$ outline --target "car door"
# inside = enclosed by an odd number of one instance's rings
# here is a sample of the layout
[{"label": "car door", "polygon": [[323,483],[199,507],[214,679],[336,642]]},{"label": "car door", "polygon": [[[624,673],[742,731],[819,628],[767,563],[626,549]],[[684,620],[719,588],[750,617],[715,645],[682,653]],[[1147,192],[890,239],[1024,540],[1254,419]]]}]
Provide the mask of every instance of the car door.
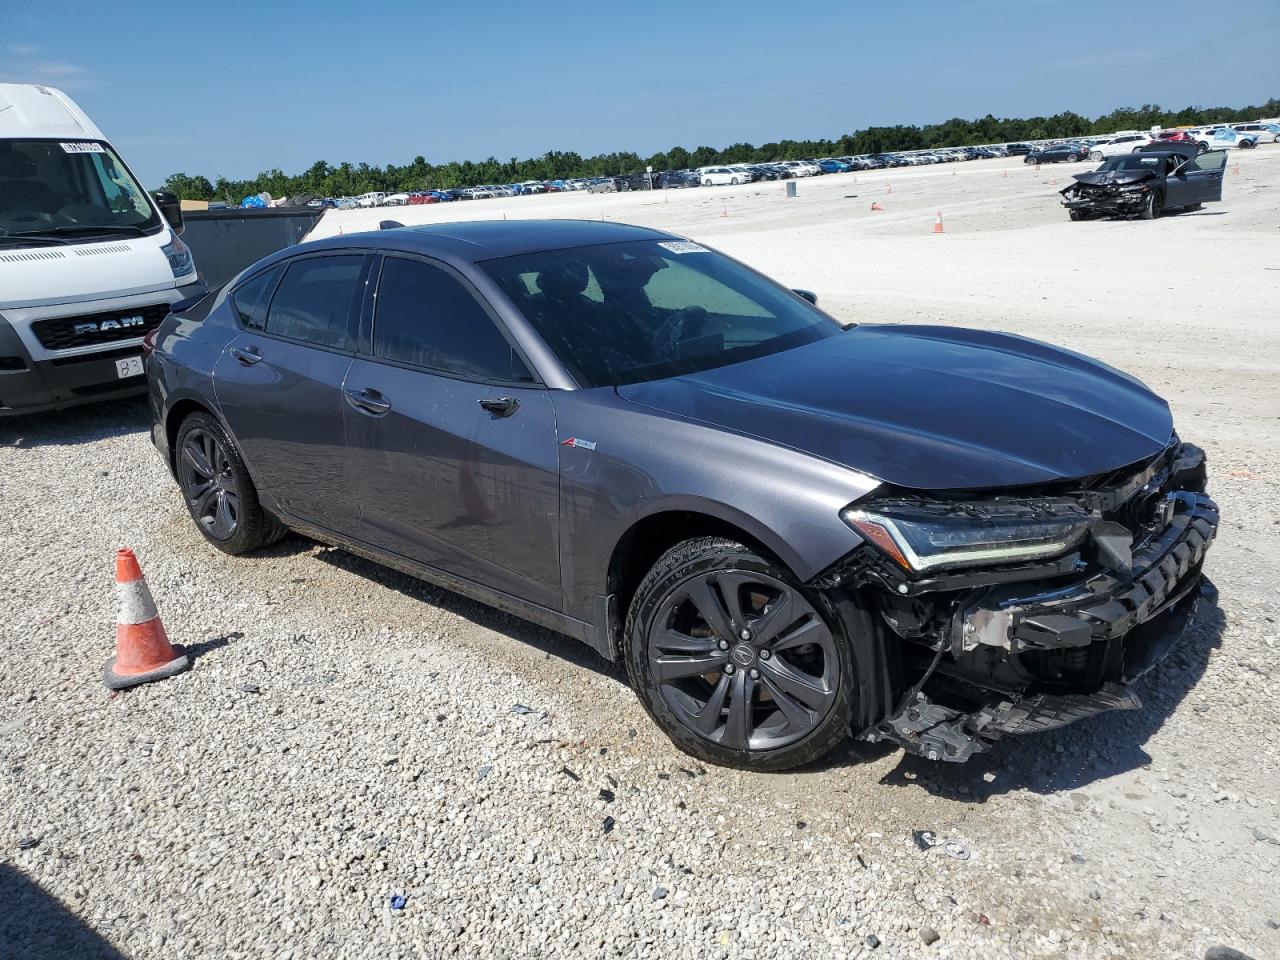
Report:
[{"label": "car door", "polygon": [[370,259],[362,253],[344,251],[295,258],[245,282],[233,293],[243,328],[214,365],[214,394],[257,486],[282,512],[343,533],[355,530],[355,510],[347,479],[342,386],[354,353],[355,318]]},{"label": "car door", "polygon": [[1194,200],[1189,202],[1201,203],[1221,201],[1227,154],[1222,150],[1210,150],[1192,159],[1184,168],[1186,177],[1192,185]]},{"label": "car door", "polygon": [[504,335],[500,323],[461,274],[440,262],[411,256],[387,254],[377,266],[377,287],[367,306],[361,350],[347,376],[344,400],[349,470],[359,508],[362,540],[451,574],[552,609],[562,608],[558,546],[558,455],[555,414],[548,390],[536,382],[525,362]]}]

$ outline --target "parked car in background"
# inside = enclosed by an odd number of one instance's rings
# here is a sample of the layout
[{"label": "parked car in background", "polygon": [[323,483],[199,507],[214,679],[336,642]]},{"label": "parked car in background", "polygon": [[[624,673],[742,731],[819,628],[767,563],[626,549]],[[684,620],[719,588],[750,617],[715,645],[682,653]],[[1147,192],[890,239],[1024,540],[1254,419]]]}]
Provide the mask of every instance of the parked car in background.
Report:
[{"label": "parked car in background", "polygon": [[736,185],[744,182],[743,174],[726,166],[709,166],[700,168],[698,172],[701,182],[704,186],[723,185]]},{"label": "parked car in background", "polygon": [[701,178],[697,171],[685,170],[666,171],[659,174],[657,185],[662,188],[681,188],[696,187],[701,185]]},{"label": "parked car in background", "polygon": [[1072,220],[1083,220],[1101,216],[1119,216],[1155,219],[1170,210],[1198,210],[1205,203],[1221,201],[1226,155],[1222,150],[1201,151],[1195,142],[1151,143],[1138,152],[1109,158],[1095,171],[1073,175],[1074,183],[1059,192]]},{"label": "parked car in background", "polygon": [[142,361],[143,337],[155,330],[173,305],[206,293],[190,250],[179,237],[185,228],[178,198],[168,193],[147,194],[100,128],[64,93],[52,86],[0,83],[0,416],[42,412],[87,403],[105,405],[145,390]]},{"label": "parked car in background", "polygon": [[376,207],[382,205],[386,197],[386,193],[374,191],[360,195],[355,198],[355,205],[360,208],[367,208]]},{"label": "parked car in background", "polygon": [[1124,134],[1093,143],[1088,149],[1088,158],[1096,161],[1135,152],[1150,142],[1152,138],[1145,134]]},{"label": "parked car in background", "polygon": [[1280,124],[1270,123],[1248,123],[1246,124],[1237,124],[1234,128],[1238,133],[1255,136],[1258,143],[1280,143]]},{"label": "parked car in background", "polygon": [[1089,158],[1089,147],[1079,144],[1061,144],[1053,146],[1043,147],[1025,155],[1024,164],[1068,162],[1073,163]]},{"label": "parked car in background", "polygon": [[1025,155],[1031,153],[1033,148],[1030,144],[1016,142],[1004,145],[1005,156]]},{"label": "parked car in background", "polygon": [[842,326],[803,296],[702,245],[656,230],[590,221],[465,222],[349,235],[294,246],[260,261],[213,296],[164,320],[147,363],[154,444],[172,474],[195,529],[215,549],[242,555],[296,530],[572,636],[621,664],[648,714],[679,748],[704,761],[760,771],[785,769],[819,759],[852,732],[935,760],[964,761],[1005,735],[1042,730],[1139,702],[1130,687],[1173,647],[1198,601],[1202,564],[1219,525],[1201,450],[1179,439],[1167,403],[1135,379],[1079,354],[1007,334],[945,326]]},{"label": "parked car in background", "polygon": [[1252,149],[1258,145],[1258,138],[1256,134],[1241,132],[1229,127],[1223,127],[1210,132],[1205,132],[1196,137],[1196,141],[1203,145],[1205,149]]}]

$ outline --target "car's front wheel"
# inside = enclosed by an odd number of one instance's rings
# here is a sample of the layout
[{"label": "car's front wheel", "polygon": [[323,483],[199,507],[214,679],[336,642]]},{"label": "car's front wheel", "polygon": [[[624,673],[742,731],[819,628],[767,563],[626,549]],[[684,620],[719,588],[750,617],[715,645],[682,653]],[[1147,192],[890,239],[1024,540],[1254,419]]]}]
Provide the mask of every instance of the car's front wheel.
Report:
[{"label": "car's front wheel", "polygon": [[229,554],[241,554],[281,539],[287,531],[263,510],[252,481],[238,451],[219,421],[209,413],[197,412],[188,416],[179,427],[175,443],[176,466],[179,484],[188,510],[200,533],[218,549]]},{"label": "car's front wheel", "polygon": [[1103,154],[1099,151],[1092,151],[1089,155],[1089,159],[1095,162],[1103,160]]},{"label": "car's front wheel", "polygon": [[1153,220],[1159,218],[1163,211],[1163,197],[1158,190],[1152,190],[1148,195],[1145,203],[1142,208],[1141,214],[1141,218],[1145,220]]},{"label": "car's front wheel", "polygon": [[788,769],[822,757],[848,734],[852,703],[852,647],[822,611],[820,599],[801,586],[783,566],[732,540],[709,536],[680,543],[663,554],[641,582],[632,601],[625,631],[625,658],[629,679],[646,710],[680,749],[710,763],[760,771]]}]

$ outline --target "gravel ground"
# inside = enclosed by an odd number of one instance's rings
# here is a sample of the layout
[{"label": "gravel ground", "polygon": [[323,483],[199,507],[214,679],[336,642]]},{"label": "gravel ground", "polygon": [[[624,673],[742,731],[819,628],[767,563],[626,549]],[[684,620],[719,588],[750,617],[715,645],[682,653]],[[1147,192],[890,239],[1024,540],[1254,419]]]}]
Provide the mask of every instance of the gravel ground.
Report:
[{"label": "gravel ground", "polygon": [[[817,289],[832,312],[858,320],[940,320],[1016,330],[1090,352],[1140,375],[1172,400],[1184,437],[1206,446],[1225,523],[1208,565],[1212,585],[1180,650],[1140,686],[1145,708],[1002,744],[968,766],[936,765],[852,743],[816,768],[768,777],[700,766],[673,749],[647,721],[618,671],[573,642],[344,553],[295,538],[253,558],[226,558],[201,542],[149,440],[141,401],[0,424],[0,566],[6,585],[0,626],[0,957],[546,957],[1201,958],[1212,944],[1230,944],[1257,960],[1280,957],[1280,821],[1276,731],[1280,406],[1273,365],[1280,343],[1268,306],[1278,295],[1280,147],[1259,149],[1228,176],[1227,203],[1154,223],[1069,223],[1055,204],[1047,174],[996,161],[895,172],[883,220],[863,209],[870,174],[801,183],[801,199],[785,207],[778,187],[591,199],[617,218],[675,228],[742,257],[788,282]],[[100,679],[113,637],[112,551],[134,546],[174,641],[188,645],[195,669],[159,684],[109,696]],[[488,214],[569,215],[585,199],[552,197],[478,203]],[[914,846],[913,830],[963,839],[973,852],[966,862]],[[938,208],[949,233],[927,235]]]}]

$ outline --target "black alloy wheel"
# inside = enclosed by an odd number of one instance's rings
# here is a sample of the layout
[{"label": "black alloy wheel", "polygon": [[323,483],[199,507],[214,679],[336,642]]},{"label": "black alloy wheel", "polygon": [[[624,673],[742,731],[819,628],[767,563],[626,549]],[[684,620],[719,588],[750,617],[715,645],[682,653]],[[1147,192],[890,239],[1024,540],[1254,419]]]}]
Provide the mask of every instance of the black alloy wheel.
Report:
[{"label": "black alloy wheel", "polygon": [[729,540],[707,538],[683,543],[664,554],[638,588],[627,629],[629,674],[646,708],[679,747],[710,762],[758,770],[786,769],[822,756],[847,734],[849,713],[846,679],[852,672],[849,649],[803,589],[780,566]]},{"label": "black alloy wheel", "polygon": [[174,454],[176,473],[187,509],[202,535],[218,549],[230,554],[240,554],[280,540],[288,530],[263,510],[253,483],[235,445],[219,421],[209,413],[197,412],[189,415],[179,427],[174,444]]},{"label": "black alloy wheel", "polygon": [[233,537],[239,527],[241,495],[226,449],[220,440],[207,430],[198,427],[185,433],[178,457],[181,486],[193,517],[207,535],[215,539],[225,541]]},{"label": "black alloy wheel", "polygon": [[1145,220],[1153,220],[1159,218],[1163,212],[1164,205],[1161,191],[1152,189],[1149,193],[1145,204],[1142,209],[1141,218]]}]

